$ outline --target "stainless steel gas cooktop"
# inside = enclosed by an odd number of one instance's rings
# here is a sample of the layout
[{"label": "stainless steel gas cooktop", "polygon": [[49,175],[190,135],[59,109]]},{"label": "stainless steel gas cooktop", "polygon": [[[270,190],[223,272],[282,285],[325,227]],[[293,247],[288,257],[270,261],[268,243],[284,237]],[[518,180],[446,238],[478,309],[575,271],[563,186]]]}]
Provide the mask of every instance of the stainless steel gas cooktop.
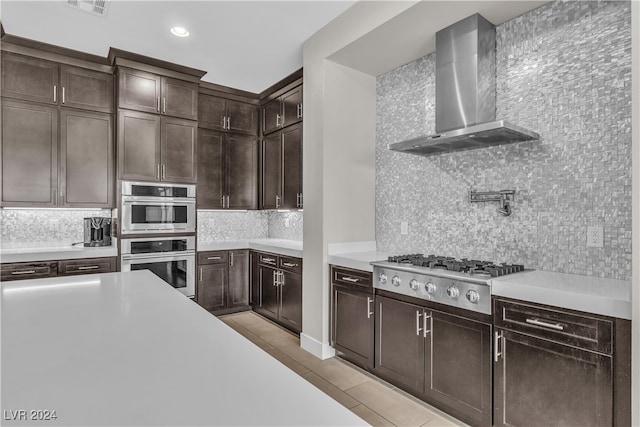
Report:
[{"label": "stainless steel gas cooktop", "polygon": [[380,289],[408,296],[415,297],[447,305],[487,314],[491,314],[491,282],[492,278],[525,271],[524,266],[515,264],[499,264],[487,261],[460,259],[441,256],[416,254],[389,257],[387,261],[373,262],[374,270],[374,287]]}]

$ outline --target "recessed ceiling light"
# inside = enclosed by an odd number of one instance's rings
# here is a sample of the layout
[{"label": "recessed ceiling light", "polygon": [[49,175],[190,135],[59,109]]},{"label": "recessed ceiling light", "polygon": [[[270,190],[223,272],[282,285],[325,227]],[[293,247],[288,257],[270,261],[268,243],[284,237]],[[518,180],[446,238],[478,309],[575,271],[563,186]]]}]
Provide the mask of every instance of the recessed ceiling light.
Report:
[{"label": "recessed ceiling light", "polygon": [[172,27],[170,30],[172,34],[178,37],[188,37],[190,33],[185,28],[176,26],[177,27]]}]

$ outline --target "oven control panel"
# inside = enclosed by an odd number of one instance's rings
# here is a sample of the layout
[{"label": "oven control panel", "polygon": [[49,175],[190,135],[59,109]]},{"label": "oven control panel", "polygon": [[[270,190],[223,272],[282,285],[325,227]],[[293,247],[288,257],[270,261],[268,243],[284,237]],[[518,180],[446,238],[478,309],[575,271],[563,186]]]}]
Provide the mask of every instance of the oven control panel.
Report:
[{"label": "oven control panel", "polygon": [[491,292],[489,284],[472,283],[450,278],[431,276],[375,266],[374,271],[374,287],[380,289],[443,304],[486,314],[491,314]]}]

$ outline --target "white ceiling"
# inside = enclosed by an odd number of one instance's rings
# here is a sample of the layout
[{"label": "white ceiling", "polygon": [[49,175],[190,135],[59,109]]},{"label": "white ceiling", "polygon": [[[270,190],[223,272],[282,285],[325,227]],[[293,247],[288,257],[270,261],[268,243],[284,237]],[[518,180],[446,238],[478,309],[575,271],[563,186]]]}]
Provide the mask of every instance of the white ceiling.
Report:
[{"label": "white ceiling", "polygon": [[[302,66],[302,45],[305,40],[356,2],[354,1],[123,1],[109,1],[106,16],[99,16],[69,7],[66,1],[15,1],[1,0],[0,5],[0,17],[6,33],[106,57],[111,47],[206,71],[202,80],[252,92],[259,93]],[[169,34],[169,28],[181,25],[190,31],[191,37],[181,39]]]}]

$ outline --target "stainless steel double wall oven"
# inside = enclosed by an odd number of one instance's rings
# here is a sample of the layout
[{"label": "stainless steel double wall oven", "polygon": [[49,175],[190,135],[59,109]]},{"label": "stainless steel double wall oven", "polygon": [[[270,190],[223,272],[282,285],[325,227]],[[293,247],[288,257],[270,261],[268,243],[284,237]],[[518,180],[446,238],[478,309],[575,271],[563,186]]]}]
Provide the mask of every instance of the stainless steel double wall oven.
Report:
[{"label": "stainless steel double wall oven", "polygon": [[195,185],[123,181],[121,191],[121,271],[148,269],[188,297],[195,297],[195,240],[196,222]]}]

